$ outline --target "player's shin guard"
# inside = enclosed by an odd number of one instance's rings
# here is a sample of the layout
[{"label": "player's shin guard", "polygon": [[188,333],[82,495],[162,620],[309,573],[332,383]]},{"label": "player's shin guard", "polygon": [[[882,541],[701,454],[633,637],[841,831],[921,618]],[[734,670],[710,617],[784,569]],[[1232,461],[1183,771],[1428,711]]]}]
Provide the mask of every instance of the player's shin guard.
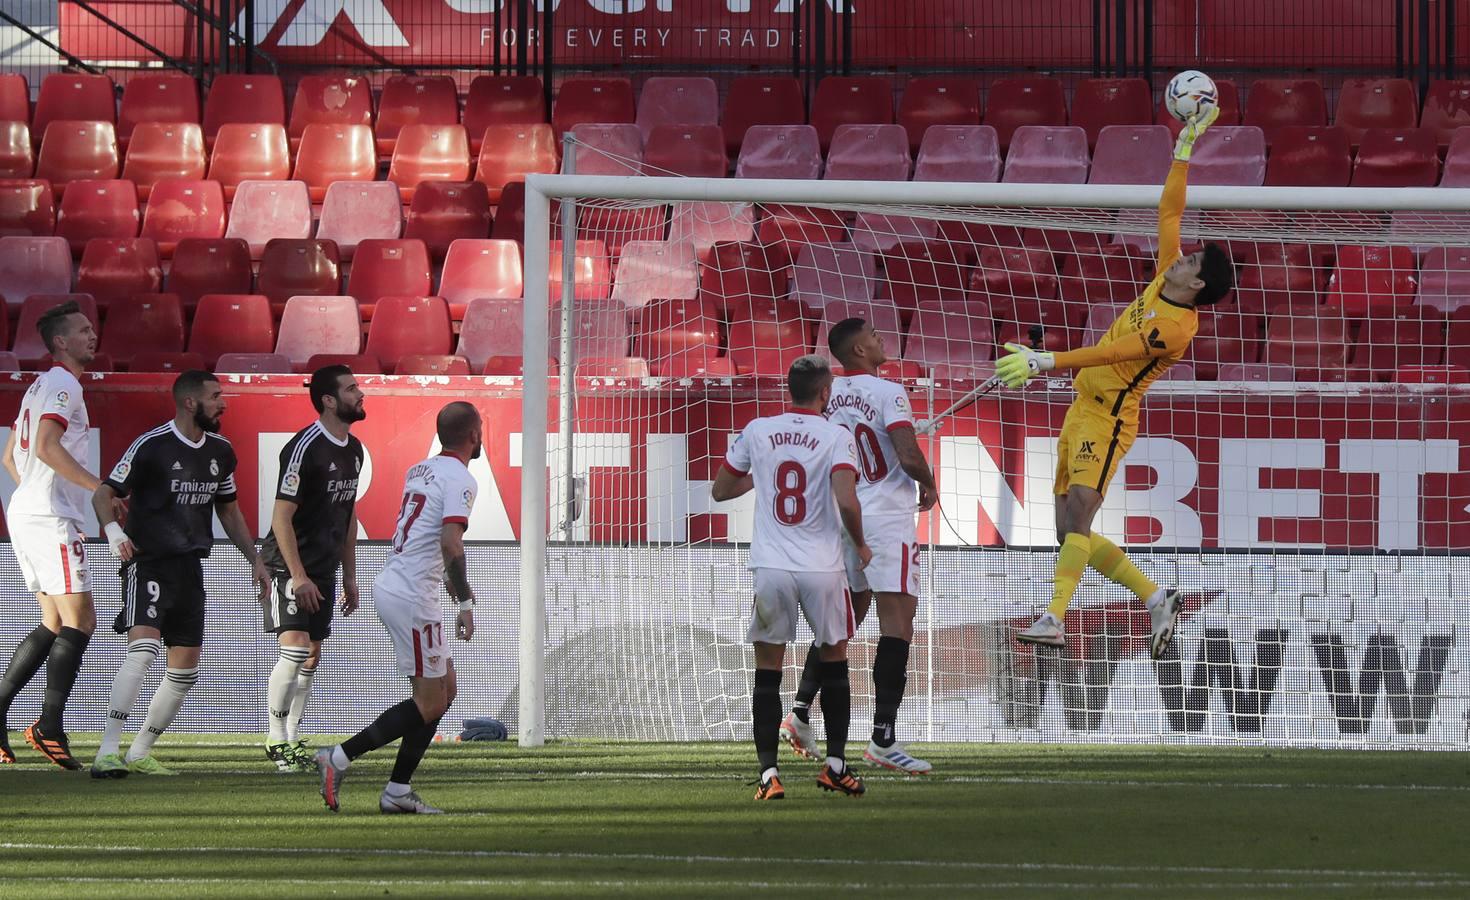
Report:
[{"label": "player's shin guard", "polygon": [[390,779],[390,783],[406,787],[411,784],[413,776],[437,730],[440,720],[436,718],[433,722],[426,723],[416,730],[405,735],[400,744]]},{"label": "player's shin guard", "polygon": [[425,724],[417,706],[412,699],[407,699],[383,712],[372,724],[339,745],[348,760],[352,760],[400,738],[421,727]]},{"label": "player's shin guard", "polygon": [[311,692],[313,682],[317,669],[303,666],[298,673],[290,707],[290,711],[286,721],[286,737],[288,741],[294,742],[300,739],[300,728]]},{"label": "player's shin guard", "polygon": [[821,705],[827,733],[827,757],[845,760],[845,751],[850,723],[851,699],[848,661],[844,660],[822,662],[821,693]]},{"label": "player's shin guard", "polygon": [[761,771],[776,767],[779,729],[782,716],[782,704],[780,693],[782,674],[780,669],[755,669],[752,697],[753,735]]},{"label": "player's shin guard", "polygon": [[810,723],[810,706],[814,702],[820,686],[820,673],[821,661],[817,645],[815,643],[810,646],[805,659],[793,705],[793,712],[803,723]]},{"label": "player's shin guard", "polygon": [[1065,617],[1067,609],[1075,593],[1092,552],[1092,543],[1088,536],[1076,533],[1068,533],[1065,537],[1060,550],[1055,570],[1054,595],[1050,608],[1052,614],[1059,622]]},{"label": "player's shin guard", "polygon": [[290,715],[299,673],[310,652],[306,647],[284,645],[279,648],[278,659],[269,677],[267,694],[269,719],[269,740],[273,745],[287,741],[288,720]]},{"label": "player's shin guard", "polygon": [[53,735],[64,732],[63,717],[65,706],[74,686],[83,656],[91,637],[87,632],[64,626],[56,637],[47,659],[47,680],[41,715],[39,720],[42,732]]},{"label": "player's shin guard", "polygon": [[153,744],[169,727],[177,715],[188,692],[198,680],[199,668],[181,669],[168,667],[165,677],[152,698],[144,726],[135,738],[126,756],[126,761],[130,763],[150,755]]},{"label": "player's shin guard", "polygon": [[882,747],[890,747],[896,739],[895,728],[897,713],[903,699],[906,683],[906,675],[911,643],[896,637],[884,636],[879,639],[872,670],[875,693],[875,708],[872,741]]},{"label": "player's shin guard", "polygon": [[14,698],[29,682],[47,659],[57,635],[45,627],[38,624],[18,645],[0,681],[0,728],[4,728],[4,719]]},{"label": "player's shin guard", "polygon": [[159,639],[141,639],[130,642],[125,659],[114,678],[109,701],[109,712],[99,749],[99,757],[118,753],[122,731],[133,707],[136,703],[145,677],[163,648]]},{"label": "player's shin guard", "polygon": [[1146,576],[1126,555],[1123,551],[1107,538],[1093,531],[1090,539],[1091,553],[1088,563],[1091,567],[1105,577],[1129,590],[1142,600],[1146,601],[1159,590],[1158,585]]}]

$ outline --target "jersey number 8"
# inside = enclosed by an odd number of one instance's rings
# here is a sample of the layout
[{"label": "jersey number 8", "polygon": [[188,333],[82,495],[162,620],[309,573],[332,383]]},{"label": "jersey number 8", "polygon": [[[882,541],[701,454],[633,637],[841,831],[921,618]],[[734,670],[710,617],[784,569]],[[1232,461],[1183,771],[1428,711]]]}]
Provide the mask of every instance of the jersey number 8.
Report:
[{"label": "jersey number 8", "polygon": [[807,473],[800,463],[793,460],[788,460],[781,463],[776,469],[775,476],[776,493],[774,499],[774,515],[777,521],[785,525],[797,525],[803,522],[806,516],[807,504],[805,494],[808,478]]}]

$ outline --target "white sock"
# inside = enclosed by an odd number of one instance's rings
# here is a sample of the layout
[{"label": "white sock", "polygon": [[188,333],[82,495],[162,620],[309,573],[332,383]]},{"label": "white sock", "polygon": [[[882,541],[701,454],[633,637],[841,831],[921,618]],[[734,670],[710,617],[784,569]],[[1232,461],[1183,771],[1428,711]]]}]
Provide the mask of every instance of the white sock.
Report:
[{"label": "white sock", "polygon": [[778,769],[775,767],[769,767],[762,772],[761,777],[761,782],[764,783],[770,780],[770,778],[775,777],[778,773]]},{"label": "white sock", "polygon": [[302,667],[298,672],[292,697],[289,716],[286,721],[286,737],[288,741],[294,742],[300,739],[300,727],[311,691],[313,680],[317,670],[313,668],[309,669]]},{"label": "white sock", "polygon": [[397,783],[390,780],[385,787],[384,793],[391,797],[403,797],[412,792],[411,785]]},{"label": "white sock", "polygon": [[309,656],[309,649],[296,646],[280,646],[278,659],[269,676],[268,685],[269,742],[273,744],[287,741],[288,718],[291,714],[298,676],[305,661]]},{"label": "white sock", "polygon": [[130,642],[125,659],[114,678],[109,701],[109,712],[98,753],[98,757],[118,753],[125,723],[140,694],[143,681],[163,648],[159,639],[141,639]]},{"label": "white sock", "polygon": [[198,668],[176,669],[171,667],[166,670],[165,679],[153,696],[144,726],[135,738],[125,758],[130,763],[149,755],[153,744],[171,724],[181,707],[188,691],[198,680]]},{"label": "white sock", "polygon": [[826,760],[827,766],[836,774],[841,774],[845,769],[845,760],[834,756],[828,756]]},{"label": "white sock", "polygon": [[351,761],[346,755],[340,744],[332,748],[331,755],[331,762],[334,767],[338,769],[345,769],[350,765]]}]

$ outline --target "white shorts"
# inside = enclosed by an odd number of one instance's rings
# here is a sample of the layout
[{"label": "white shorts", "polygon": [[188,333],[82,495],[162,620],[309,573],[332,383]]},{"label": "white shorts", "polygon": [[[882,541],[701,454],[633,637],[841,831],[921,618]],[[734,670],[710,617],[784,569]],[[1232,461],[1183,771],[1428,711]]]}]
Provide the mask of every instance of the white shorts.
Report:
[{"label": "white shorts", "polygon": [[829,645],[850,639],[855,631],[854,616],[843,572],[808,573],[758,567],[752,571],[755,593],[747,639],[752,642],[784,644],[795,640],[798,608],[805,617],[817,645]]},{"label": "white shorts", "polygon": [[907,514],[885,516],[863,516],[863,530],[873,557],[866,569],[860,569],[856,549],[844,531],[844,556],[849,587],[855,592],[872,591],[878,593],[892,593],[919,596],[919,546],[915,516]]},{"label": "white shorts", "polygon": [[400,672],[405,676],[431,678],[443,677],[447,674],[452,656],[450,648],[445,640],[443,608],[436,597],[429,601],[399,597],[375,587],[374,602],[378,617],[389,633],[392,640]]},{"label": "white shorts", "polygon": [[28,590],[51,595],[90,593],[91,588],[80,526],[76,521],[54,517],[13,516],[7,522],[13,547]]}]

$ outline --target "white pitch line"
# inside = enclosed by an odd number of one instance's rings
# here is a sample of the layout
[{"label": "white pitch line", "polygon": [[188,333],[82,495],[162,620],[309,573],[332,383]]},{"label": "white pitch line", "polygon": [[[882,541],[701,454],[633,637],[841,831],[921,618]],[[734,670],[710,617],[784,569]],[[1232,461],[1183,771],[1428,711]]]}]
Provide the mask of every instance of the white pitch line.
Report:
[{"label": "white pitch line", "polygon": [[603,853],[580,851],[461,850],[421,848],[248,847],[220,846],[149,847],[136,845],[70,844],[0,842],[0,850],[77,851],[100,853],[299,855],[338,855],[390,857],[430,856],[467,859],[527,859],[688,864],[774,865],[883,866],[936,868],[983,871],[1039,871],[1111,873],[1208,874],[1220,875],[1413,880],[1449,885],[1463,882],[1462,873],[1385,870],[1305,869],[1191,866],[1136,866],[1076,863],[980,862],[945,860],[903,859],[843,859],[827,857],[793,858],[735,856],[700,854]]}]

